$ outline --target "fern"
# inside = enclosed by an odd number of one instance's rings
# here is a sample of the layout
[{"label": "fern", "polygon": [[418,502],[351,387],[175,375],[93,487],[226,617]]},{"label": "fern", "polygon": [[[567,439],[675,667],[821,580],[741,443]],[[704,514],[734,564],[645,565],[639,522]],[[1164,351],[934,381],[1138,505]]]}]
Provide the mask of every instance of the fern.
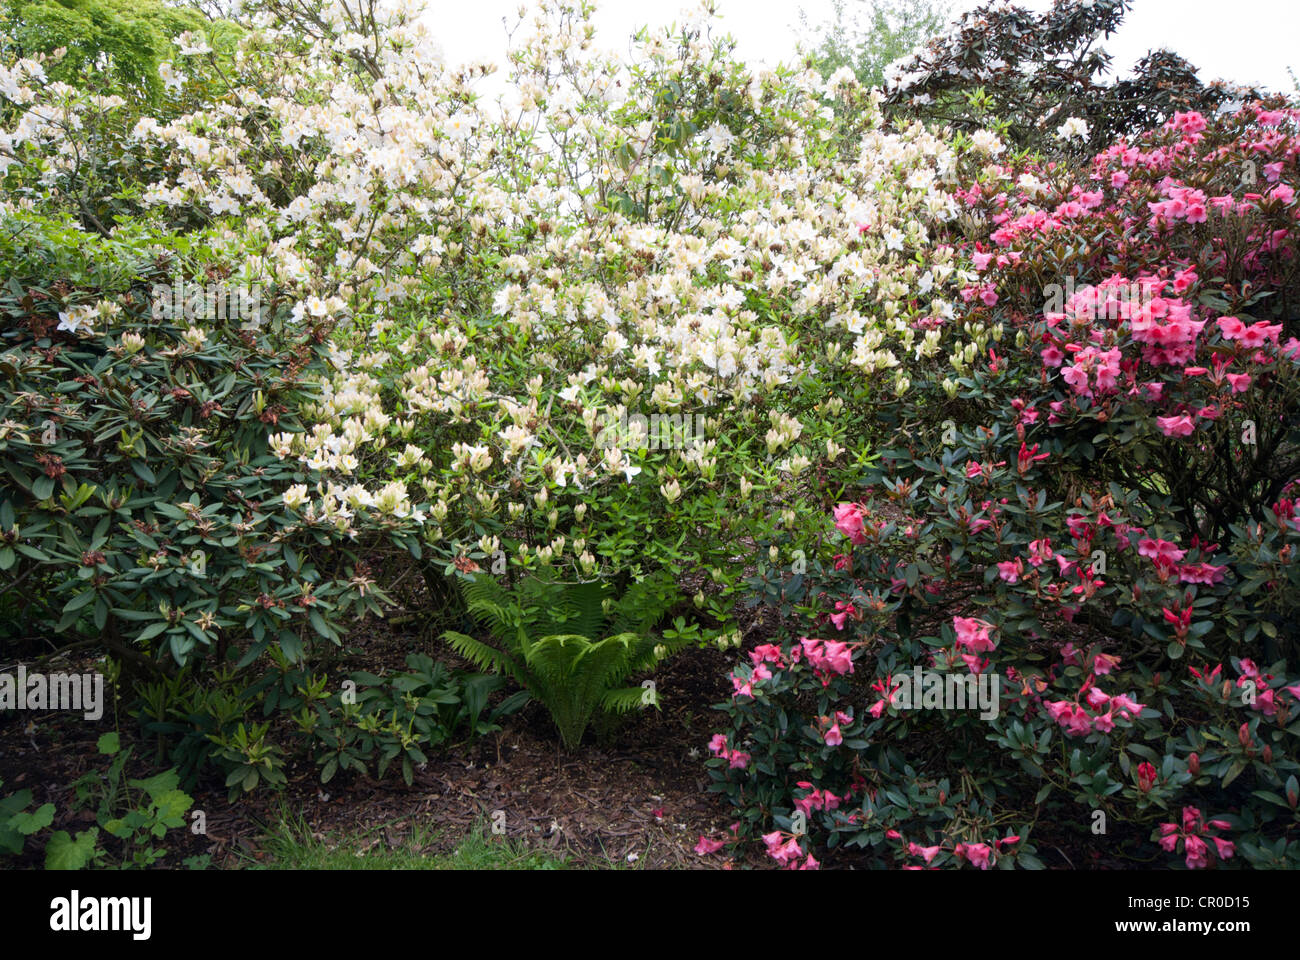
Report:
[{"label": "fern", "polygon": [[678,597],[676,587],[666,575],[635,582],[617,598],[611,585],[604,582],[564,582],[542,577],[529,577],[508,590],[487,574],[463,579],[463,592],[469,614],[491,634],[491,643],[449,630],[442,635],[455,651],[481,669],[511,676],[548,709],[566,749],[574,749],[597,714],[619,715],[659,703],[644,688],[623,686],[629,675],[653,668],[664,652],[677,652],[685,641],[659,641],[650,630]]}]

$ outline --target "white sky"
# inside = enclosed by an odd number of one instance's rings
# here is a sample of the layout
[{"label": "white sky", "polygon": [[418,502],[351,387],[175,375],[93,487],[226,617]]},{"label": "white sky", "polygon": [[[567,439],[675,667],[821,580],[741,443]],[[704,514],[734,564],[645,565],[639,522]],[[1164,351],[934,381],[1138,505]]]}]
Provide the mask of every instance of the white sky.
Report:
[{"label": "white sky", "polygon": [[[1202,80],[1224,79],[1291,93],[1295,89],[1285,70],[1289,66],[1300,75],[1300,2],[1296,0],[1138,0],[1119,31],[1104,44],[1113,57],[1114,69],[1124,72],[1151,48],[1169,47],[1198,67]],[[797,39],[800,8],[806,10],[813,25],[830,19],[831,0],[717,0],[724,29],[738,39],[740,56],[749,61],[789,59]],[[531,0],[429,0],[429,16],[450,62],[484,58],[500,61],[506,48],[504,16],[513,24],[521,1],[531,6]],[[623,47],[629,34],[638,26],[673,21],[689,4],[683,0],[652,3],[641,0],[599,0],[596,20],[601,47]],[[1050,0],[1017,0],[1018,4],[1038,11],[1050,7]],[[980,5],[979,0],[955,0],[954,15]],[[847,0],[849,8],[868,0]]]}]

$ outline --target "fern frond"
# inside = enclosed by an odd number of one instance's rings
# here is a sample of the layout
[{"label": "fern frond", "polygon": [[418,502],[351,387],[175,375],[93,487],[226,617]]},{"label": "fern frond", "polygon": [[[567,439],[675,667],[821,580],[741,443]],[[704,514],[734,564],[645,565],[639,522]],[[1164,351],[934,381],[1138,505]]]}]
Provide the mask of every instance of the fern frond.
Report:
[{"label": "fern frond", "polygon": [[608,690],[601,699],[601,708],[608,712],[620,714],[624,714],[653,705],[658,709],[658,693],[651,693],[647,688],[636,687]]},{"label": "fern frond", "polygon": [[520,626],[522,618],[516,605],[507,591],[491,575],[479,574],[462,581],[462,591],[469,614],[489,630],[498,640],[508,644]]},{"label": "fern frond", "polygon": [[527,681],[520,674],[519,666],[509,655],[465,634],[454,631],[445,631],[442,637],[456,652],[479,668],[490,672],[507,675],[524,685]]},{"label": "fern frond", "polygon": [[615,606],[609,625],[611,632],[627,632],[645,636],[653,626],[658,623],[679,598],[680,593],[675,583],[665,575],[652,575],[629,585]]}]

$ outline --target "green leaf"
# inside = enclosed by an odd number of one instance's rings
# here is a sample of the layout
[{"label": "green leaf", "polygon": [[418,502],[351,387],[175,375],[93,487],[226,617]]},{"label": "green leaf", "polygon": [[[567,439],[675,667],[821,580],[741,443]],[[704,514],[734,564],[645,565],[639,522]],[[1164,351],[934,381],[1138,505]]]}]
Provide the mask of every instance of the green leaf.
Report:
[{"label": "green leaf", "polygon": [[128,780],[130,786],[145,791],[154,802],[161,803],[163,798],[176,791],[179,784],[179,775],[175,769],[169,769],[146,779]]},{"label": "green leaf", "polygon": [[1244,760],[1238,760],[1233,763],[1224,777],[1221,786],[1226,789],[1246,768],[1247,764]]},{"label": "green leaf", "polygon": [[96,590],[93,588],[88,588],[81,592],[68,602],[63,609],[63,613],[66,614],[77,611],[86,606],[94,600],[96,596]]},{"label": "green leaf", "polygon": [[45,869],[50,870],[79,870],[84,868],[94,856],[98,837],[98,828],[78,832],[75,840],[65,831],[57,831],[51,837],[45,848]]},{"label": "green leaf", "polygon": [[97,749],[102,755],[113,756],[121,750],[119,734],[115,731],[111,731],[102,735],[97,742]]},{"label": "green leaf", "polygon": [[52,803],[46,803],[32,813],[23,812],[14,816],[11,822],[12,826],[22,835],[28,836],[52,824],[55,808]]}]

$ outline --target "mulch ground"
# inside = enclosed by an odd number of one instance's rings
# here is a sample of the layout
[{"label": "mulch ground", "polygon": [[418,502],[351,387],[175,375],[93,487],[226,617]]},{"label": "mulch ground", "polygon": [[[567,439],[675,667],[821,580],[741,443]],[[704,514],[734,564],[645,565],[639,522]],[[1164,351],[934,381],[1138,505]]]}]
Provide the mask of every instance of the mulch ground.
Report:
[{"label": "mulch ground", "polygon": [[[735,818],[725,799],[707,791],[706,746],[719,718],[711,707],[732,693],[726,676],[735,651],[688,650],[660,666],[655,678],[663,709],[635,713],[605,744],[590,742],[572,754],[562,751],[545,710],[534,703],[502,722],[503,731],[432,756],[409,788],[394,769],[381,782],[358,774],[340,775],[322,787],[316,766],[305,760],[289,762],[287,787],[278,793],[260,789],[231,805],[218,778],[189,791],[206,817],[205,837],[174,829],[167,836],[168,855],[161,865],[178,865],[184,857],[208,852],[215,867],[235,868],[262,860],[265,835],[288,815],[300,818],[314,834],[334,839],[366,833],[365,848],[381,842],[408,847],[412,831],[438,831],[438,842],[451,851],[468,830],[490,827],[494,811],[504,812],[506,836],[564,856],[576,867],[633,862],[643,868],[718,868],[721,857],[701,858],[691,851],[701,834],[719,836]],[[95,825],[92,811],[71,812],[73,780],[108,765],[95,748],[100,735],[116,728],[134,749],[127,775],[142,777],[158,770],[156,748],[119,703],[116,725],[111,709],[96,723],[60,713],[0,712],[0,793],[32,788],[37,803],[56,803],[55,829],[79,830]],[[454,654],[380,620],[359,630],[346,669],[400,667],[406,654],[422,648],[452,662]],[[32,850],[17,865],[39,868],[40,856]],[[46,669],[50,670],[93,669],[89,662]]]}]

